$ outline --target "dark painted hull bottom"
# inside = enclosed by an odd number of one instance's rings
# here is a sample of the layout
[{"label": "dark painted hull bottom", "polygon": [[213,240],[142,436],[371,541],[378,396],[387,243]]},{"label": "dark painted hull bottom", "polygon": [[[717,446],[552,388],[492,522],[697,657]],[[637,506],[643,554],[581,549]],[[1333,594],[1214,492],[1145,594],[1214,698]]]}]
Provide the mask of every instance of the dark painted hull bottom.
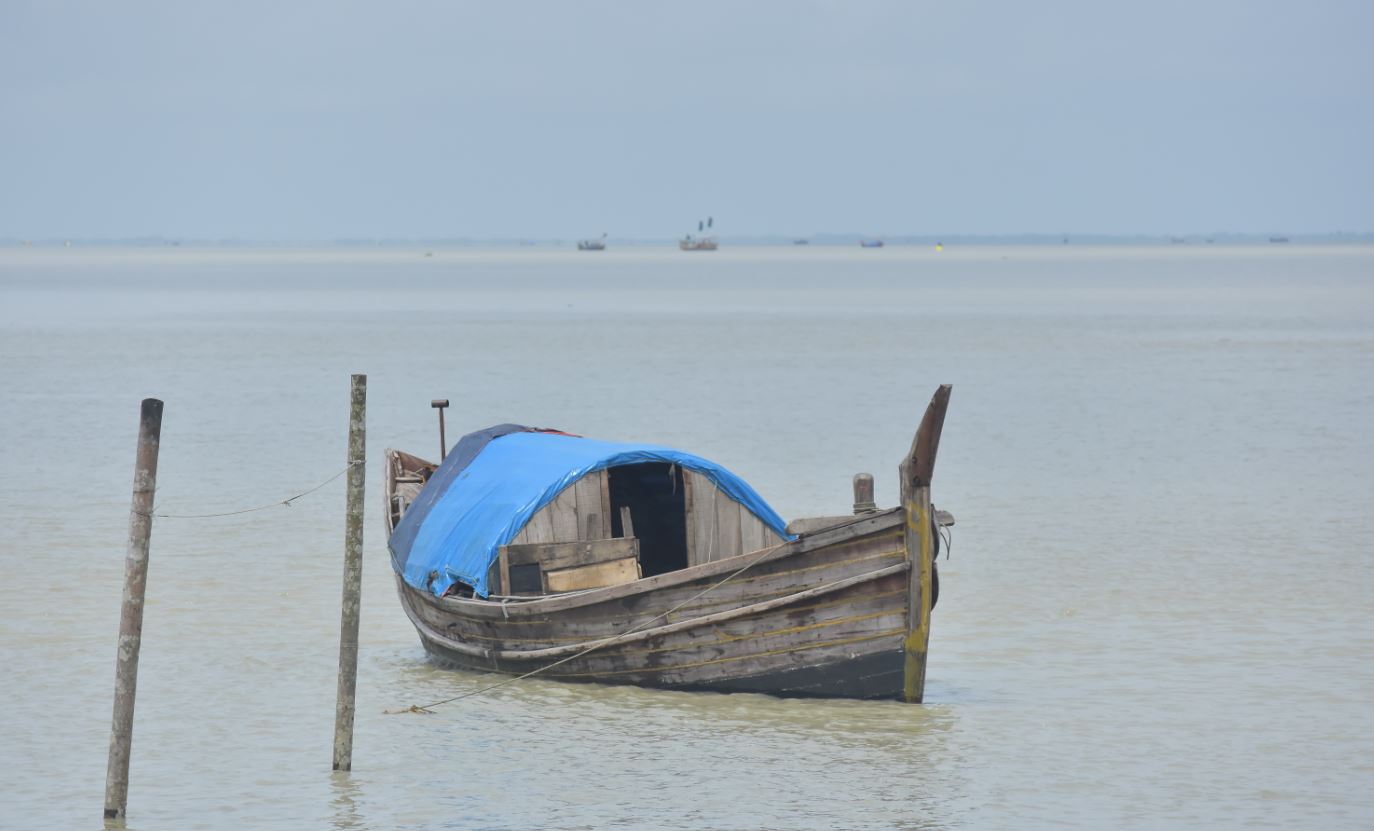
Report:
[{"label": "dark painted hull bottom", "polygon": [[[784,697],[875,699],[897,699],[902,694],[904,657],[901,650],[866,655],[822,666],[797,668],[745,677],[725,679],[707,684],[681,684],[646,682],[617,682],[611,679],[564,678],[551,673],[541,676],[547,679],[588,683],[615,683],[687,691],[740,692],[758,693]],[[440,664],[459,669],[482,672],[493,670],[474,665],[471,657],[456,653],[420,638],[424,649]]]}]

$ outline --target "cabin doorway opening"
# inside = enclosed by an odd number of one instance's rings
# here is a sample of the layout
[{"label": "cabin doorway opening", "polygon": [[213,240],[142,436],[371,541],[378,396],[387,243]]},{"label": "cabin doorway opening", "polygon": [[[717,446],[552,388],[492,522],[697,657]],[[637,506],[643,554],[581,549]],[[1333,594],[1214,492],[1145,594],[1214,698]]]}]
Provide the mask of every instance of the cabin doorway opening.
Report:
[{"label": "cabin doorway opening", "polygon": [[688,567],[685,491],[681,467],[669,463],[647,462],[610,468],[608,472],[613,537],[625,536],[620,508],[629,507],[634,536],[640,540],[640,564],[644,578]]}]

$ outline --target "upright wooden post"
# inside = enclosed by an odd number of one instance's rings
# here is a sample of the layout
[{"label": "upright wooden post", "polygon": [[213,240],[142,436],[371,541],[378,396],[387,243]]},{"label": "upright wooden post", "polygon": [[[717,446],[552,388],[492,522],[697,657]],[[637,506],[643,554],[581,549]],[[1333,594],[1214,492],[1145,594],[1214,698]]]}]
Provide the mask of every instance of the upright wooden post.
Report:
[{"label": "upright wooden post", "polygon": [[858,473],[853,476],[853,492],[854,496],[853,513],[857,515],[876,512],[877,508],[874,496],[874,480],[872,474],[866,473]]},{"label": "upright wooden post", "polygon": [[923,699],[930,626],[932,567],[932,541],[930,535],[930,496],[928,487],[922,487],[903,497],[906,546],[912,562],[908,591],[908,623],[904,651],[903,702],[920,703]]},{"label": "upright wooden post", "polygon": [[353,374],[351,384],[351,404],[349,428],[344,580],[343,584],[338,684],[333,759],[333,770],[351,770],[351,763],[357,670],[358,634],[359,628],[363,532],[365,465],[366,375]]},{"label": "upright wooden post", "polygon": [[904,642],[903,702],[920,703],[923,699],[930,625],[933,560],[933,538],[931,522],[930,484],[942,427],[951,387],[943,384],[936,391],[921,422],[909,453],[899,468],[905,523],[905,544],[910,564],[908,589],[907,632]]},{"label": "upright wooden post", "polygon": [[440,454],[441,464],[446,458],[446,439],[445,434],[444,411],[449,405],[448,399],[434,399],[431,403],[432,408],[438,409],[441,452]]},{"label": "upright wooden post", "polygon": [[104,817],[108,819],[124,818],[127,806],[128,779],[150,539],[163,407],[162,400],[148,398],[142,401],[133,485],[117,655],[115,689],[104,804]]}]

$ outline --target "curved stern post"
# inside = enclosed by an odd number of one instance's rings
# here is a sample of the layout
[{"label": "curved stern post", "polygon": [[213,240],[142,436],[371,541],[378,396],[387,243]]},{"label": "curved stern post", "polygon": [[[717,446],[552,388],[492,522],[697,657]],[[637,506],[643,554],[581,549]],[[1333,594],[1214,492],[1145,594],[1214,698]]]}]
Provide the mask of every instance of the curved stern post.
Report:
[{"label": "curved stern post", "polygon": [[920,703],[923,699],[930,624],[934,541],[933,537],[930,486],[942,428],[952,385],[941,385],[933,395],[915,436],[910,451],[899,467],[902,505],[905,517],[905,546],[910,567],[907,615],[907,633],[904,641],[903,702]]}]

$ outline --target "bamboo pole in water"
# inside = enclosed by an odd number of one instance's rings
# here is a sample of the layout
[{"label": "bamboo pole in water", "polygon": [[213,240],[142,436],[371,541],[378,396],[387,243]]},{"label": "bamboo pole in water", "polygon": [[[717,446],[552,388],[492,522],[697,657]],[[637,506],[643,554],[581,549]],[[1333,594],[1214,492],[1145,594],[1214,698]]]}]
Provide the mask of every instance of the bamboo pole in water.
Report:
[{"label": "bamboo pole in water", "polygon": [[345,562],[343,586],[337,703],[333,758],[333,770],[351,770],[356,685],[361,583],[365,468],[366,375],[356,374],[352,375],[348,451],[347,498],[345,536]]},{"label": "bamboo pole in water", "polygon": [[150,540],[163,407],[163,401],[150,398],[142,401],[134,476],[117,655],[115,689],[104,804],[104,818],[109,819],[122,818],[126,815],[130,756]]}]

